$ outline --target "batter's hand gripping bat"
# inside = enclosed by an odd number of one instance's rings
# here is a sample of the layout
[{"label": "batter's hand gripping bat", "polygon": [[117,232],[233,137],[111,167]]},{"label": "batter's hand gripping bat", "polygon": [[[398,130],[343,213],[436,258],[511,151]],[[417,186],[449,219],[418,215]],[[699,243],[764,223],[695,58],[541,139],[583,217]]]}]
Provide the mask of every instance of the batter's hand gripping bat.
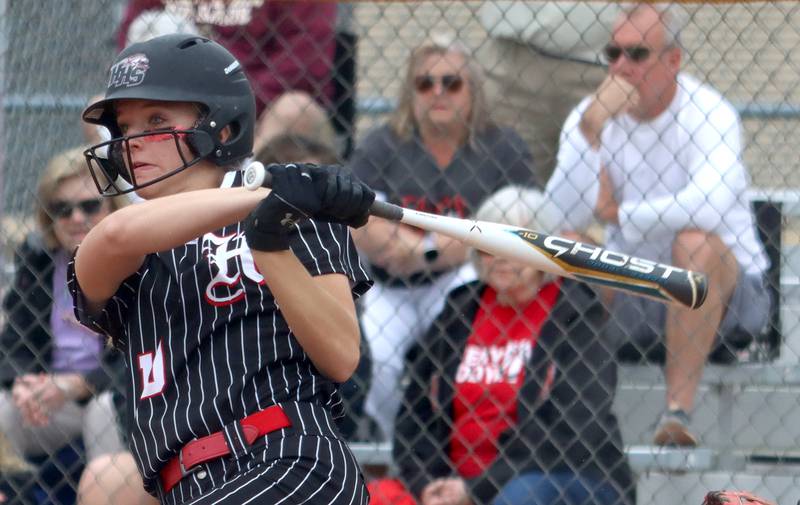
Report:
[{"label": "batter's hand gripping bat", "polygon": [[[446,235],[489,254],[525,263],[543,271],[648,297],[664,302],[678,303],[693,309],[700,307],[707,296],[707,281],[705,275],[673,266],[604,249],[600,247],[557,236],[508,225],[442,216],[404,208],[387,202],[375,201],[370,208],[370,215],[404,223],[422,229]],[[249,165],[244,174],[245,186],[250,190],[269,185],[270,175],[261,163],[255,162]]]}]

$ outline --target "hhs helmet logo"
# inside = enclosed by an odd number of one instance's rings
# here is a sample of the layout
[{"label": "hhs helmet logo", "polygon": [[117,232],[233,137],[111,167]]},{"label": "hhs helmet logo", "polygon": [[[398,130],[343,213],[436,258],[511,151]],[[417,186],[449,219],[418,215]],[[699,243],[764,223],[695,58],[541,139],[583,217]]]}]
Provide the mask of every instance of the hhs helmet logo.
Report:
[{"label": "hhs helmet logo", "polygon": [[149,60],[145,54],[139,53],[127,57],[113,65],[110,70],[108,88],[129,87],[137,86],[142,83],[149,68]]}]

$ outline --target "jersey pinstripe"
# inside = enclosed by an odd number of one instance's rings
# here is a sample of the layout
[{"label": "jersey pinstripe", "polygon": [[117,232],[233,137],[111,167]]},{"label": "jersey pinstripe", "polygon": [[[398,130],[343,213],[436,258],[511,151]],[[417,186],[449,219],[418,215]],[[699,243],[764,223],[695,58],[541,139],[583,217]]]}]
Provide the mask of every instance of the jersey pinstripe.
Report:
[{"label": "jersey pinstripe", "polygon": [[[83,324],[109,335],[127,358],[127,416],[131,447],[149,490],[157,489],[158,470],[190,440],[221,430],[225,425],[274,404],[312,404],[323,409],[296,409],[302,432],[328,434],[328,417],[339,415],[342,408],[336,385],[317,371],[293,335],[254,263],[243,234],[243,223],[236,223],[198,238],[171,250],[148,255],[140,269],[122,284],[99,317],[92,318],[83,310],[82,295],[71,263],[67,280],[76,303],[76,315]],[[296,226],[290,238],[292,251],[313,276],[337,273],[348,276],[354,297],[364,293],[370,284],[345,225],[308,221]],[[241,186],[241,172],[227,173],[222,187]],[[304,427],[318,425],[320,430]]]}]

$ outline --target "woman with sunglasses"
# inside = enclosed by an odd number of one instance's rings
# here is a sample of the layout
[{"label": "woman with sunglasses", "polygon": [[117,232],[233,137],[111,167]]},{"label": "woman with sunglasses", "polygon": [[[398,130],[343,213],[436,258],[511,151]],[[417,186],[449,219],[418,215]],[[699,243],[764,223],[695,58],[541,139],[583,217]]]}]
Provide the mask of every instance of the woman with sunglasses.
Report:
[{"label": "woman with sunglasses", "polygon": [[19,455],[28,456],[55,454],[58,450],[82,436],[88,459],[121,450],[122,446],[117,430],[111,395],[108,391],[115,367],[122,366],[118,353],[106,348],[104,337],[80,325],[72,311],[72,300],[67,288],[67,266],[71,254],[94,226],[120,206],[119,199],[103,199],[97,194],[80,149],[70,149],[51,159],[38,182],[37,232],[31,233],[15,252],[16,271],[14,281],[3,302],[6,319],[0,338],[0,377],[4,389],[0,393],[0,428]]},{"label": "woman with sunglasses", "polygon": [[255,109],[253,91],[240,63],[221,45],[198,35],[172,34],[127,46],[111,66],[105,97],[84,110],[83,120],[108,127],[112,139],[85,152],[99,190],[106,196],[134,191],[144,200],[102,220],[83,240],[69,271],[76,313],[83,324],[108,334],[125,357],[128,375],[126,396],[129,445],[147,490],[166,504],[263,504],[286,503],[366,504],[367,494],[357,463],[335,426],[334,417],[342,414],[338,384],[347,380],[358,364],[360,337],[353,299],[370,287],[345,225],[362,226],[375,194],[338,168],[309,165],[271,165],[272,189],[245,190],[241,165],[252,155]]},{"label": "woman with sunglasses", "polygon": [[[408,60],[398,105],[389,122],[370,133],[356,150],[349,164],[353,171],[378,193],[378,197],[403,206],[434,213],[468,217],[488,194],[508,183],[535,184],[532,158],[526,145],[513,130],[495,125],[484,96],[482,73],[466,49],[457,44],[427,43],[415,49]],[[384,439],[391,439],[394,416],[398,406],[397,380],[401,372],[404,353],[425,329],[442,306],[445,294],[454,286],[472,278],[474,274],[466,263],[466,248],[459,242],[434,233],[425,234],[404,225],[374,219],[354,236],[357,246],[370,262],[376,285],[365,298],[362,323],[373,357],[372,383],[366,402],[366,410],[375,419]]]}]

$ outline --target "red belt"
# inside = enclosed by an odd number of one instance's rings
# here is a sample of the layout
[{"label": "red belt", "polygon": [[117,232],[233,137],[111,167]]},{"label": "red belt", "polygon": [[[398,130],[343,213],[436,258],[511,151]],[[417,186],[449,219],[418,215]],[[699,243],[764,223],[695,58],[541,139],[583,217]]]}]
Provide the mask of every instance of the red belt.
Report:
[{"label": "red belt", "polygon": [[[231,449],[228,445],[223,430],[189,442],[160,470],[160,476],[164,492],[169,492],[176,484],[182,480],[193,467],[211,460],[231,454]],[[277,430],[291,426],[291,422],[280,406],[275,405],[244,418],[240,422],[245,441],[248,446],[257,438]]]}]

